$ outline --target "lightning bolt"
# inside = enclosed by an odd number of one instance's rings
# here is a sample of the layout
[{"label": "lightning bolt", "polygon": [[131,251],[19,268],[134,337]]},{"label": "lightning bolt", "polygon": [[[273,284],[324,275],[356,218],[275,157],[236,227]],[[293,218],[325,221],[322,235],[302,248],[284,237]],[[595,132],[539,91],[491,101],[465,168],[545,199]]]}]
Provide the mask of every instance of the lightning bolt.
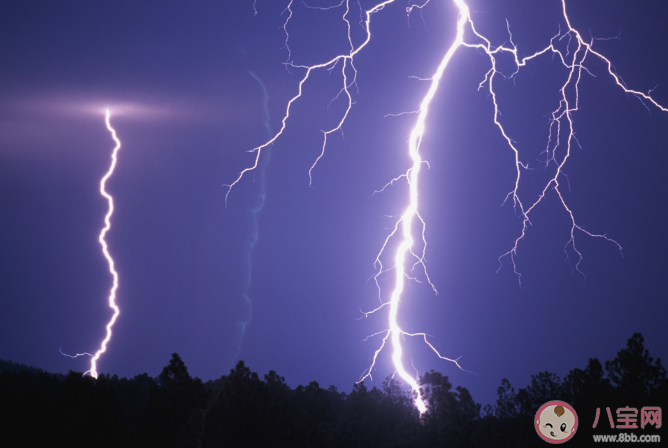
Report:
[{"label": "lightning bolt", "polygon": [[107,180],[111,177],[115,169],[117,162],[117,153],[121,147],[121,143],[116,134],[115,130],[110,123],[110,110],[106,108],[105,115],[105,124],[113,139],[116,145],[113,150],[111,156],[111,163],[107,172],[100,181],[100,194],[107,199],[108,205],[108,210],[104,220],[105,224],[99,235],[98,240],[102,248],[103,254],[109,265],[109,271],[112,276],[113,281],[108,298],[109,307],[113,309],[113,314],[106,326],[106,336],[102,341],[99,350],[93,355],[89,372],[91,376],[97,378],[97,362],[100,357],[106,350],[107,345],[112,337],[112,328],[120,313],[120,310],[116,303],[116,292],[118,288],[118,280],[119,276],[114,267],[115,263],[108,250],[108,246],[105,237],[111,226],[110,220],[114,210],[113,197],[107,192],[105,188]]},{"label": "lightning bolt", "polygon": [[[513,154],[516,171],[514,187],[507,195],[504,204],[510,199],[522,222],[521,229],[511,248],[499,257],[500,269],[504,258],[509,257],[519,283],[522,276],[515,265],[518,248],[526,235],[532,211],[544,200],[549,191],[555,191],[561,205],[570,218],[571,224],[569,239],[564,247],[564,252],[570,247],[578,256],[575,268],[579,273],[582,255],[576,246],[576,235],[580,232],[588,236],[606,240],[622,251],[621,245],[612,238],[588,231],[578,224],[560,189],[560,181],[565,175],[563,170],[576,140],[574,131],[573,116],[579,105],[579,83],[583,74],[591,74],[584,64],[590,58],[597,58],[605,63],[608,72],[623,91],[638,98],[647,107],[647,102],[664,112],[668,110],[653,99],[650,92],[645,93],[627,88],[609,59],[593,49],[594,39],[587,43],[578,31],[573,28],[567,14],[565,0],[561,0],[565,30],[557,33],[545,48],[529,56],[520,57],[508,24],[509,44],[495,46],[476,30],[467,5],[463,0],[452,0],[459,11],[456,25],[457,32],[454,40],[448,47],[435,73],[427,81],[431,83],[416,112],[417,118],[408,140],[408,154],[412,162],[407,171],[389,182],[380,191],[403,180],[407,181],[409,192],[408,202],[390,234],[386,238],[375,261],[377,272],[373,277],[377,285],[380,304],[376,309],[363,313],[363,318],[389,306],[388,328],[371,336],[383,335],[381,346],[375,351],[370,367],[363,374],[360,381],[371,377],[377,358],[390,340],[395,371],[414,391],[416,408],[422,413],[427,410],[417,380],[406,371],[403,364],[404,355],[402,341],[405,336],[422,338],[439,358],[453,362],[461,369],[457,359],[444,358],[429,341],[425,333],[408,333],[399,326],[399,312],[406,279],[418,280],[410,274],[419,264],[427,281],[436,294],[436,289],[428,276],[425,261],[426,246],[425,223],[419,213],[419,176],[422,165],[428,163],[420,157],[420,146],[426,131],[425,125],[430,105],[436,94],[444,72],[454,54],[462,47],[475,49],[489,59],[490,67],[479,85],[479,90],[487,89],[494,105],[493,122]],[[537,198],[522,201],[519,190],[522,174],[533,167],[522,160],[518,146],[503,128],[495,84],[499,77],[512,80],[528,62],[549,54],[562,63],[568,74],[560,89],[560,98],[549,122],[543,168],[551,168],[555,172],[545,184]],[[286,127],[293,104],[301,98],[304,86],[313,72],[320,70],[337,71],[341,77],[341,89],[333,101],[343,99],[347,106],[335,126],[323,132],[322,150],[309,170],[309,185],[312,185],[312,173],[318,162],[324,157],[328,135],[341,130],[353,105],[351,87],[356,86],[357,74],[353,59],[368,45],[371,38],[371,21],[373,16],[396,0],[386,0],[367,10],[360,9],[361,18],[360,23],[365,32],[365,39],[357,46],[351,37],[350,0],[343,0],[338,4],[324,9],[343,8],[342,19],[347,27],[349,50],[319,64],[309,65],[294,64],[289,46],[288,23],[293,16],[292,0],[286,9],[289,15],[283,26],[288,57],[286,67],[306,71],[298,83],[298,93],[288,101],[280,130],[264,144],[250,150],[256,154],[254,164],[243,170],[229,186],[227,195],[246,173],[257,168],[262,152],[281,136]],[[394,287],[388,301],[384,300],[378,277],[389,272],[394,275]],[[515,67],[514,73],[505,74],[496,68],[499,55],[512,55]],[[382,258],[391,245],[396,250],[391,267],[383,267]],[[429,0],[405,8],[408,16],[416,9],[422,13]],[[409,270],[407,265],[411,256],[414,261]],[[465,39],[465,34],[472,37],[471,43]],[[414,229],[417,226],[421,229],[417,236]]]},{"label": "lightning bolt", "polygon": [[102,252],[108,263],[109,271],[112,276],[113,282],[109,293],[108,300],[109,307],[113,310],[113,314],[106,326],[106,334],[100,345],[100,347],[96,353],[92,355],[86,352],[80,354],[72,355],[65,354],[60,350],[61,354],[73,358],[81,356],[90,356],[91,360],[90,369],[83,374],[90,374],[93,378],[98,378],[97,363],[102,354],[106,352],[107,345],[112,337],[112,328],[120,313],[120,310],[116,303],[116,292],[118,288],[118,282],[119,276],[115,269],[114,261],[109,252],[107,243],[105,237],[111,226],[111,217],[114,211],[113,197],[106,190],[106,181],[113,175],[117,162],[117,153],[121,147],[121,143],[116,134],[115,130],[110,123],[110,110],[106,108],[105,115],[105,124],[115,143],[111,156],[111,163],[107,172],[102,178],[100,182],[100,194],[107,200],[108,206],[108,210],[104,220],[104,225],[99,235],[98,240],[102,248]]}]

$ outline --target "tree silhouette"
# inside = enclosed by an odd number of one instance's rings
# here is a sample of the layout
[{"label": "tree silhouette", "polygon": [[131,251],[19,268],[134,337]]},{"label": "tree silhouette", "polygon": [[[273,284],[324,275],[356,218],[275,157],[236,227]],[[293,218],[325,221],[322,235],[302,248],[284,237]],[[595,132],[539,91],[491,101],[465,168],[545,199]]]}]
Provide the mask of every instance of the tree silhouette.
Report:
[{"label": "tree silhouette", "polygon": [[666,377],[666,370],[661,364],[660,359],[654,360],[644,346],[644,339],[640,333],[635,333],[627,342],[627,347],[618,352],[617,357],[611,361],[606,361],[605,368],[612,383],[618,390],[622,398],[632,401],[638,401],[649,397],[654,394]]},{"label": "tree silhouette", "polygon": [[453,391],[448,377],[432,370],[421,377],[420,381],[428,411],[421,418],[424,428],[425,444],[429,446],[470,446],[474,428],[479,423],[480,417],[480,405],[474,402],[469,391],[459,386]]},{"label": "tree silhouette", "polygon": [[496,405],[494,408],[494,415],[500,419],[511,419],[516,417],[518,413],[516,398],[516,394],[514,389],[506,378],[503,378],[501,384],[497,390],[497,395],[498,397]]},{"label": "tree silhouette", "polygon": [[[414,393],[392,377],[386,378],[380,389],[360,383],[354,385],[349,395],[332,386],[326,390],[314,382],[291,389],[280,375],[272,370],[261,379],[241,361],[228,374],[206,384],[190,376],[183,360],[175,353],[156,379],[144,374],[129,379],[106,375],[93,378],[74,371],[66,375],[55,375],[30,367],[0,360],[0,405],[4,409],[3,426],[6,438],[22,446],[58,446],[143,447],[147,446],[172,447],[323,447],[479,447],[492,448],[545,446],[533,427],[534,414],[541,405],[551,400],[563,400],[575,407],[580,423],[578,433],[567,446],[589,446],[592,434],[616,430],[608,426],[605,408],[655,406],[666,402],[666,371],[659,360],[650,357],[641,334],[634,334],[613,360],[602,365],[597,358],[590,359],[584,369],[574,368],[562,381],[554,373],[542,372],[531,376],[530,384],[516,392],[507,379],[502,380],[495,407],[486,406],[484,415],[467,389],[453,386],[447,376],[433,370],[418,379],[428,411],[420,416],[414,405]],[[598,427],[591,428],[597,407],[602,415]]]},{"label": "tree silhouette", "polygon": [[531,419],[543,403],[553,400],[564,400],[564,395],[562,389],[561,381],[556,374],[545,371],[531,377],[531,384],[525,388],[519,389],[516,399],[520,416]]},{"label": "tree silhouette", "polygon": [[590,358],[587,367],[583,370],[577,368],[570,371],[568,375],[564,378],[562,385],[564,394],[564,400],[571,404],[574,408],[591,415],[594,410],[611,397],[612,391],[612,387],[609,379],[604,377],[604,373],[603,368],[599,360],[595,358]]},{"label": "tree silhouette", "polygon": [[209,404],[210,395],[204,387],[199,378],[192,378],[189,374],[185,365],[177,353],[173,353],[169,363],[162,371],[158,377],[158,387],[153,390],[149,405],[153,419],[153,424],[160,434],[159,446],[172,447],[194,448],[201,446],[200,439],[204,431],[205,419],[205,410]]}]

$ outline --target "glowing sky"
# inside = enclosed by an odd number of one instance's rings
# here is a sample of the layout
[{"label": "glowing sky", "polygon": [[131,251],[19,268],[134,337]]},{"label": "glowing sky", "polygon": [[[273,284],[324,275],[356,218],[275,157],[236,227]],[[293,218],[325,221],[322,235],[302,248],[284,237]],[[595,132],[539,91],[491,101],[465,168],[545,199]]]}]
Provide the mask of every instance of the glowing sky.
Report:
[{"label": "glowing sky", "polygon": [[[105,303],[111,280],[97,240],[107,206],[97,190],[114,145],[104,124],[104,107],[111,107],[113,124],[123,145],[114,177],[107,184],[115,199],[113,226],[107,237],[121,279],[117,300],[123,311],[98,371],[130,376],[146,371],[154,377],[177,351],[194,374],[206,380],[226,373],[235,361],[244,316],[245,256],[252,232],[251,211],[258,198],[257,178],[247,177],[224,204],[225,188],[253,158],[246,151],[266,141],[262,89],[249,70],[266,83],[272,127],[277,128],[287,100],[295,94],[299,77],[286,70],[282,11],[288,2],[258,0],[256,16],[251,1],[223,2],[3,2],[0,11],[0,357],[54,371],[87,370],[88,359],[68,359],[57,352],[95,351],[111,313]],[[642,332],[651,355],[668,360],[668,257],[668,117],[616,88],[601,64],[592,64],[581,85],[581,109],[575,117],[579,145],[565,170],[570,183],[567,198],[583,227],[613,237],[624,247],[624,259],[609,242],[579,238],[586,280],[571,271],[562,249],[568,238],[568,218],[552,197],[538,209],[517,259],[523,287],[507,264],[496,274],[498,257],[509,249],[522,226],[510,205],[500,206],[515,180],[512,155],[493,125],[491,98],[477,89],[489,62],[474,50],[461,49],[435,98],[421,151],[431,166],[421,174],[428,242],[427,267],[440,295],[434,296],[429,285],[408,285],[403,324],[408,331],[425,331],[443,355],[457,358],[473,375],[435,358],[428,348],[411,343],[413,364],[421,373],[432,368],[447,374],[455,385],[468,386],[477,402],[491,402],[503,376],[519,388],[544,369],[564,377],[572,367],[584,368],[589,357],[611,360],[633,332]],[[348,391],[369,364],[380,340],[363,338],[386,327],[384,316],[355,320],[377,304],[373,262],[378,251],[406,197],[403,186],[372,194],[407,168],[405,147],[415,116],[382,117],[416,109],[428,85],[411,77],[430,77],[454,35],[456,12],[448,0],[435,1],[407,21],[404,1],[383,10],[372,26],[373,40],[357,60],[359,93],[343,132],[332,134],[309,189],[308,170],[321,150],[322,130],[340,120],[341,102],[326,106],[339,90],[331,75],[319,74],[308,84],[283,137],[274,145],[266,173],[266,201],[259,215],[250,290],[254,313],[238,354],[255,372],[278,371],[293,387],[313,380]],[[594,47],[611,59],[629,87],[653,92],[659,103],[668,104],[668,65],[666,61],[668,6],[665,2],[592,1],[568,3],[572,24],[586,36],[622,38],[596,41]],[[562,71],[547,56],[501,87],[503,119],[530,162],[540,158]],[[477,29],[498,44],[507,41],[506,18],[520,53],[525,56],[545,46],[562,24],[559,1],[507,2],[480,0],[469,2]],[[295,6],[289,36],[294,62],[315,64],[346,47],[341,11],[317,11]],[[530,196],[546,175],[540,170],[529,172],[521,188]],[[379,361],[374,376],[376,386],[392,371],[389,355]]]}]

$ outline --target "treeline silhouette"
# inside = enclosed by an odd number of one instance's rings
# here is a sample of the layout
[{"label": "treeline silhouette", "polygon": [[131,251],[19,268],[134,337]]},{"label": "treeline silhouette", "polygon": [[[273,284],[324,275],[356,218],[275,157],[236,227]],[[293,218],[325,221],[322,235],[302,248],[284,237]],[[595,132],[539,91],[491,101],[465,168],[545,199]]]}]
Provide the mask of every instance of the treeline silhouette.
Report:
[{"label": "treeline silhouette", "polygon": [[[592,434],[620,433],[620,429],[610,429],[605,408],[609,407],[613,414],[618,407],[660,406],[666,403],[667,386],[666,371],[659,359],[654,360],[645,348],[643,337],[636,332],[614,360],[603,363],[591,358],[584,369],[573,369],[563,380],[548,371],[532,375],[531,384],[516,392],[507,379],[502,380],[496,405],[481,408],[466,388],[453,386],[446,376],[434,371],[426,373],[419,379],[429,411],[420,416],[414,406],[412,392],[403,390],[402,383],[388,377],[380,389],[356,383],[350,393],[340,392],[333,386],[323,390],[316,381],[291,389],[276,372],[271,371],[261,379],[240,361],[229,374],[205,383],[190,376],[184,363],[176,352],[157,378],[142,374],[130,379],[102,374],[96,379],[71,370],[67,375],[55,374],[9,361],[0,361],[0,404],[4,410],[1,424],[5,441],[15,440],[9,446],[170,447],[545,447],[532,425],[537,409],[547,401],[562,400],[572,405],[579,417],[579,428],[567,446],[592,446]],[[657,433],[654,426],[641,429],[638,416],[638,430],[623,430],[639,435]],[[597,428],[592,428],[597,407],[602,411]]]}]

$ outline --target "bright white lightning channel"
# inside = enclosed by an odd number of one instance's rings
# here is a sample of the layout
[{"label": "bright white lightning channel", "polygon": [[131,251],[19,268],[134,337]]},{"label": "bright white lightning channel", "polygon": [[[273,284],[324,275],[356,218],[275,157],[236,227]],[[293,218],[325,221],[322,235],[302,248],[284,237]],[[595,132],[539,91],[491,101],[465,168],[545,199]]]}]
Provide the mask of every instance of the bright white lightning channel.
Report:
[{"label": "bright white lightning channel", "polygon": [[121,147],[121,143],[116,134],[115,130],[110,123],[110,110],[106,108],[105,115],[105,123],[116,145],[112,151],[110,168],[100,181],[100,194],[107,199],[108,205],[108,211],[104,220],[105,224],[100,233],[98,240],[102,248],[103,254],[109,265],[109,271],[112,276],[113,281],[108,298],[109,307],[113,309],[113,314],[106,326],[106,334],[97,352],[92,356],[89,374],[97,379],[97,362],[100,357],[106,350],[107,345],[112,337],[112,328],[120,313],[120,310],[116,303],[116,292],[118,288],[118,274],[115,269],[115,263],[108,250],[108,246],[105,237],[111,226],[110,220],[114,210],[114,206],[113,197],[107,192],[105,188],[107,180],[112,176],[117,163],[117,153]]},{"label": "bright white lightning channel", "polygon": [[[418,117],[409,137],[408,154],[413,162],[406,172],[389,182],[383,189],[405,178],[409,187],[409,201],[393,230],[386,239],[376,259],[377,273],[375,277],[382,305],[363,315],[366,316],[389,306],[389,328],[373,335],[384,334],[381,346],[376,350],[371,364],[360,380],[370,377],[378,357],[390,337],[393,353],[392,358],[397,374],[412,387],[416,396],[415,403],[421,414],[427,410],[418,383],[403,367],[402,336],[419,336],[442,359],[452,361],[459,367],[457,360],[445,358],[428,342],[426,333],[406,333],[398,324],[399,307],[406,277],[410,278],[406,269],[408,254],[415,260],[411,269],[420,264],[432,289],[437,291],[427,274],[424,259],[426,249],[425,224],[419,213],[418,183],[421,164],[426,163],[420,156],[419,151],[430,104],[435,96],[445,70],[454,53],[461,47],[474,48],[489,58],[491,67],[480,84],[480,89],[487,86],[494,105],[493,121],[512,151],[516,168],[515,188],[507,195],[522,220],[521,232],[509,251],[499,257],[500,263],[504,257],[510,257],[514,271],[520,279],[515,260],[519,243],[524,239],[531,213],[550,191],[554,190],[571,221],[570,238],[563,249],[570,247],[579,256],[575,268],[578,272],[582,256],[575,245],[576,231],[611,242],[621,250],[621,246],[614,240],[602,234],[591,233],[576,223],[575,217],[561,193],[559,181],[575,140],[572,114],[578,110],[579,82],[583,73],[590,74],[584,64],[588,57],[595,57],[604,62],[617,85],[627,93],[650,103],[664,112],[668,110],[656,102],[650,95],[628,88],[616,73],[611,62],[592,48],[593,44],[584,41],[578,31],[573,28],[567,15],[565,0],[561,0],[564,18],[568,29],[554,36],[548,46],[528,57],[520,58],[509,28],[510,44],[496,47],[486,38],[476,31],[467,6],[463,0],[453,0],[459,12],[456,36],[430,80],[430,86],[417,111]],[[548,181],[536,199],[523,202],[518,191],[522,173],[529,169],[529,163],[522,162],[518,146],[508,135],[501,122],[494,82],[498,76],[508,79],[513,78],[528,61],[549,54],[561,61],[568,74],[560,90],[560,100],[551,117],[547,138],[545,167],[554,167],[555,173]],[[301,97],[303,86],[314,71],[322,69],[332,72],[338,65],[341,75],[341,89],[335,99],[342,97],[348,104],[337,125],[323,133],[322,151],[309,170],[309,181],[316,165],[324,156],[328,135],[341,129],[353,105],[350,89],[357,82],[357,71],[353,62],[354,58],[371,40],[370,26],[372,16],[396,0],[387,0],[361,13],[362,17],[360,23],[367,37],[356,47],[351,37],[350,0],[343,0],[338,4],[324,9],[345,8],[341,19],[346,23],[350,51],[322,63],[309,66],[294,64],[289,46],[288,23],[293,16],[291,0],[285,10],[290,13],[283,27],[286,34],[285,46],[288,52],[287,67],[306,70],[298,85],[298,93],[288,101],[280,130],[264,144],[250,151],[256,153],[254,165],[243,170],[230,186],[227,195],[246,173],[257,168],[262,151],[278,139],[284,131],[293,103]],[[394,276],[394,288],[389,301],[383,301],[378,276],[391,271]],[[497,70],[497,57],[500,53],[513,55],[516,70],[507,76]],[[393,265],[387,269],[380,260],[389,243],[399,239]],[[415,237],[412,224],[416,218],[421,222],[422,232]],[[430,1],[426,1],[406,8],[408,15],[416,8],[423,9]],[[478,42],[470,43],[463,39],[467,28]],[[421,241],[421,250],[414,249],[416,238]]]},{"label": "bright white lightning channel", "polygon": [[105,115],[105,124],[115,143],[111,156],[111,163],[107,172],[102,178],[100,182],[100,194],[107,200],[108,206],[108,210],[104,220],[104,226],[99,235],[98,240],[102,248],[102,252],[109,266],[109,271],[112,276],[113,282],[108,297],[108,303],[113,312],[112,316],[106,326],[106,333],[105,337],[102,341],[98,350],[93,356],[88,353],[80,354],[71,357],[86,355],[91,356],[91,360],[90,369],[83,374],[90,374],[93,378],[98,378],[97,363],[102,354],[106,352],[107,345],[112,337],[112,328],[120,313],[120,310],[116,303],[116,293],[119,283],[119,277],[115,267],[114,261],[108,250],[108,246],[105,237],[111,226],[111,220],[114,210],[114,205],[113,198],[106,190],[106,181],[113,175],[117,162],[117,153],[121,147],[121,143],[116,134],[115,130],[110,123],[110,110],[106,108]]}]

